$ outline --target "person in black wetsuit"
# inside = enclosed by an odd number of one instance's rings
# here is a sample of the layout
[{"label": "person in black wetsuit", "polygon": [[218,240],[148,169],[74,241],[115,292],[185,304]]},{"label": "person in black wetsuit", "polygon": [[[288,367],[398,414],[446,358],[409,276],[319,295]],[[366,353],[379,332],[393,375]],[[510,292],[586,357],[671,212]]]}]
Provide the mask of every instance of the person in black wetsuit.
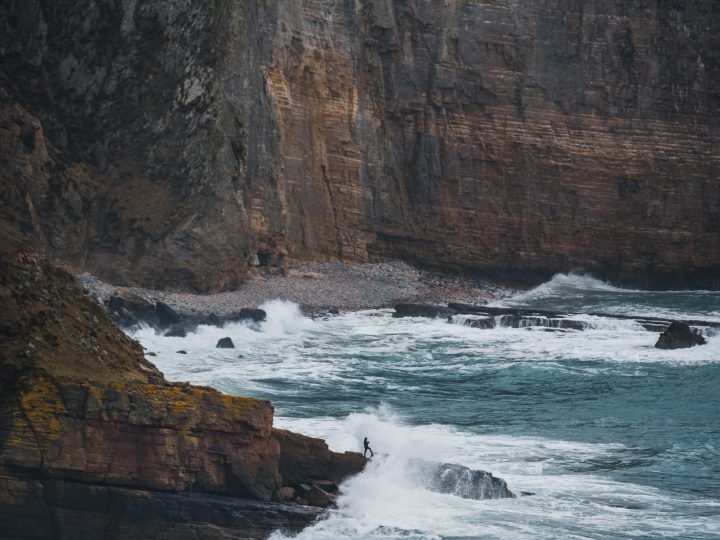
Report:
[{"label": "person in black wetsuit", "polygon": [[374,453],[372,449],[370,448],[368,439],[365,437],[363,442],[364,446],[364,452],[363,454],[365,458],[368,450],[369,450],[372,458],[374,455]]}]

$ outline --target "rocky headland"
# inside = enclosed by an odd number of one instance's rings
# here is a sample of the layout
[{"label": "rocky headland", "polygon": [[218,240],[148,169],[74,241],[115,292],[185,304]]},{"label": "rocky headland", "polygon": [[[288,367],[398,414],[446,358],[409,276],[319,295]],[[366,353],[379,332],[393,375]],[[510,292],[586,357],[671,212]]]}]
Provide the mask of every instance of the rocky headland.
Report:
[{"label": "rocky headland", "polygon": [[332,501],[339,482],[363,469],[366,460],[358,453],[332,453],[323,441],[272,428],[273,406],[267,401],[222,394],[212,389],[166,381],[161,373],[144,358],[142,347],[114,326],[98,303],[84,294],[74,278],[20,244],[10,230],[3,229],[0,253],[0,524],[3,538],[167,538],[190,537],[215,538],[264,538],[276,529],[297,530],[314,520]]}]

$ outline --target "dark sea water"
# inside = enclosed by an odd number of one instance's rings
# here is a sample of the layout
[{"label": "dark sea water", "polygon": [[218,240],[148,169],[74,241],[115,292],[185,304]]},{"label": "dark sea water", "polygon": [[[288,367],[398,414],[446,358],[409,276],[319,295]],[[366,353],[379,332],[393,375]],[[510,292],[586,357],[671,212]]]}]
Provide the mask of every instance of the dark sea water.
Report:
[{"label": "dark sea water", "polygon": [[[627,538],[720,539],[720,336],[707,329],[708,345],[684,350],[664,351],[653,348],[658,334],[646,331],[635,322],[587,314],[598,312],[720,321],[720,294],[711,292],[647,292],[618,289],[588,277],[561,274],[543,286],[497,304],[560,310],[593,326],[585,331],[548,332],[542,329],[476,329],[442,320],[393,319],[389,310],[368,311],[322,320],[303,319],[295,305],[280,301],[267,303],[268,321],[256,327],[234,325],[221,329],[205,327],[185,338],[164,338],[144,329],[135,336],[159,355],[154,359],[168,378],[210,385],[227,392],[271,399],[276,407],[276,425],[326,439],[334,450],[362,450],[362,438],[368,435],[375,450],[388,456],[373,461],[365,472],[345,483],[337,512],[300,535],[304,539],[371,538],[457,539],[461,538],[536,539]],[[456,463],[489,471],[507,480],[510,490],[535,492],[535,496],[501,500],[475,501],[427,491],[412,465],[414,457]],[[214,349],[218,338],[228,335],[236,343],[236,350]]]}]

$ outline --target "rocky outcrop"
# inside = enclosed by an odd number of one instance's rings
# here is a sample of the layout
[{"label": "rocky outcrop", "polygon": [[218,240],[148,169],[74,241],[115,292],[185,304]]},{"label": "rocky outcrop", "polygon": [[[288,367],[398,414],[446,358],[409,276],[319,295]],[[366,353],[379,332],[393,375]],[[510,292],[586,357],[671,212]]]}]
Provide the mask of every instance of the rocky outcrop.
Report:
[{"label": "rocky outcrop", "polygon": [[[567,318],[573,315],[554,311],[538,309],[498,307],[483,305],[475,305],[451,302],[446,306],[431,304],[396,304],[393,318],[409,317],[446,318],[448,322],[480,329],[492,329],[498,327],[525,328],[541,327],[549,331],[575,330],[580,331],[594,327],[592,322]],[[709,320],[695,320],[673,321],[660,317],[594,312],[587,312],[589,316],[633,321],[650,332],[664,332],[655,347],[662,348],[678,348],[706,343],[700,332],[713,336],[720,327],[720,322]]]},{"label": "rocky outcrop", "polygon": [[672,349],[689,348],[694,346],[706,344],[706,340],[700,335],[692,330],[688,324],[683,322],[674,321],[670,325],[659,337],[655,347],[662,349]]},{"label": "rocky outcrop", "polygon": [[393,314],[394,318],[412,317],[445,318],[450,322],[480,329],[491,329],[497,327],[525,328],[536,327],[543,327],[549,329],[570,330],[584,330],[591,325],[585,322],[566,318],[564,314],[543,310],[537,310],[478,306],[456,303],[451,303],[447,306],[441,306],[429,304],[397,304]]},{"label": "rocky outcrop", "polygon": [[3,5],[0,21],[0,194],[2,212],[17,224],[24,237],[71,267],[86,269],[112,282],[206,290],[234,288],[255,267],[282,269],[288,259],[340,259],[349,261],[400,258],[446,269],[472,270],[507,279],[538,280],[575,267],[593,270],[602,277],[645,286],[718,286],[720,250],[720,144],[720,4],[714,0],[643,3],[571,2],[564,0],[419,2],[412,0],[325,1],[172,1],[84,0],[63,6],[49,0],[11,0]]},{"label": "rocky outcrop", "polygon": [[279,470],[285,484],[291,486],[302,484],[324,483],[328,481],[339,484],[344,478],[356,471],[363,469],[366,461],[362,454],[351,452],[340,454],[330,451],[326,443],[320,439],[304,437],[286,430],[273,429],[273,438],[278,441],[280,449]]},{"label": "rocky outcrop", "polygon": [[[120,538],[148,538],[160,530],[205,534],[228,534],[243,529],[242,538],[261,538],[274,528],[306,525],[318,512],[280,503],[282,486],[306,480],[305,471],[311,471],[315,481],[336,483],[364,468],[361,454],[335,454],[321,441],[272,429],[273,407],[268,401],[221,394],[213,389],[169,382],[143,357],[142,347],[113,326],[97,302],[83,295],[71,276],[21,247],[7,230],[0,237],[0,331],[3,337],[0,352],[0,531],[13,531],[13,538],[46,538],[50,529],[58,537],[93,537],[95,531],[121,523]],[[216,499],[208,495],[222,495],[233,499]]]},{"label": "rocky outcrop", "polygon": [[413,464],[421,471],[427,488],[440,493],[451,494],[462,498],[478,500],[504,498],[515,498],[514,494],[509,490],[505,481],[487,472],[473,469],[456,464],[417,461]]},{"label": "rocky outcrop", "polygon": [[103,302],[110,317],[115,323],[124,328],[135,328],[143,324],[148,325],[170,337],[186,337],[187,333],[195,331],[199,325],[210,325],[223,327],[226,323],[244,321],[255,323],[264,321],[267,315],[264,310],[256,308],[245,308],[227,313],[221,316],[214,313],[203,314],[193,310],[188,312],[178,311],[161,301],[151,301],[142,296],[124,288],[119,288]]},{"label": "rocky outcrop", "polygon": [[440,317],[445,318],[450,317],[458,312],[451,308],[429,304],[422,304],[404,303],[395,305],[393,317],[397,318],[410,317],[423,317],[436,318]]}]

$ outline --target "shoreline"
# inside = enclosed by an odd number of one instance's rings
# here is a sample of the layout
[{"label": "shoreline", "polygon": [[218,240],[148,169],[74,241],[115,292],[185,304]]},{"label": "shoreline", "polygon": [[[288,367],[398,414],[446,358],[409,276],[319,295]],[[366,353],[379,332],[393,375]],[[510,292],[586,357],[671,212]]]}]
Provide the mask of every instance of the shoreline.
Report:
[{"label": "shoreline", "polygon": [[120,287],[102,281],[87,273],[77,276],[82,286],[101,303],[119,290],[132,293],[150,301],[162,301],[181,314],[214,314],[222,316],[242,308],[255,308],[270,300],[279,299],[291,301],[298,304],[305,315],[321,314],[329,310],[352,311],[390,307],[402,302],[483,304],[510,296],[520,290],[471,277],[422,270],[403,262],[364,263],[353,264],[330,262],[301,265],[290,269],[285,275],[257,275],[234,291],[208,294],[188,293],[147,289],[139,287]]}]

